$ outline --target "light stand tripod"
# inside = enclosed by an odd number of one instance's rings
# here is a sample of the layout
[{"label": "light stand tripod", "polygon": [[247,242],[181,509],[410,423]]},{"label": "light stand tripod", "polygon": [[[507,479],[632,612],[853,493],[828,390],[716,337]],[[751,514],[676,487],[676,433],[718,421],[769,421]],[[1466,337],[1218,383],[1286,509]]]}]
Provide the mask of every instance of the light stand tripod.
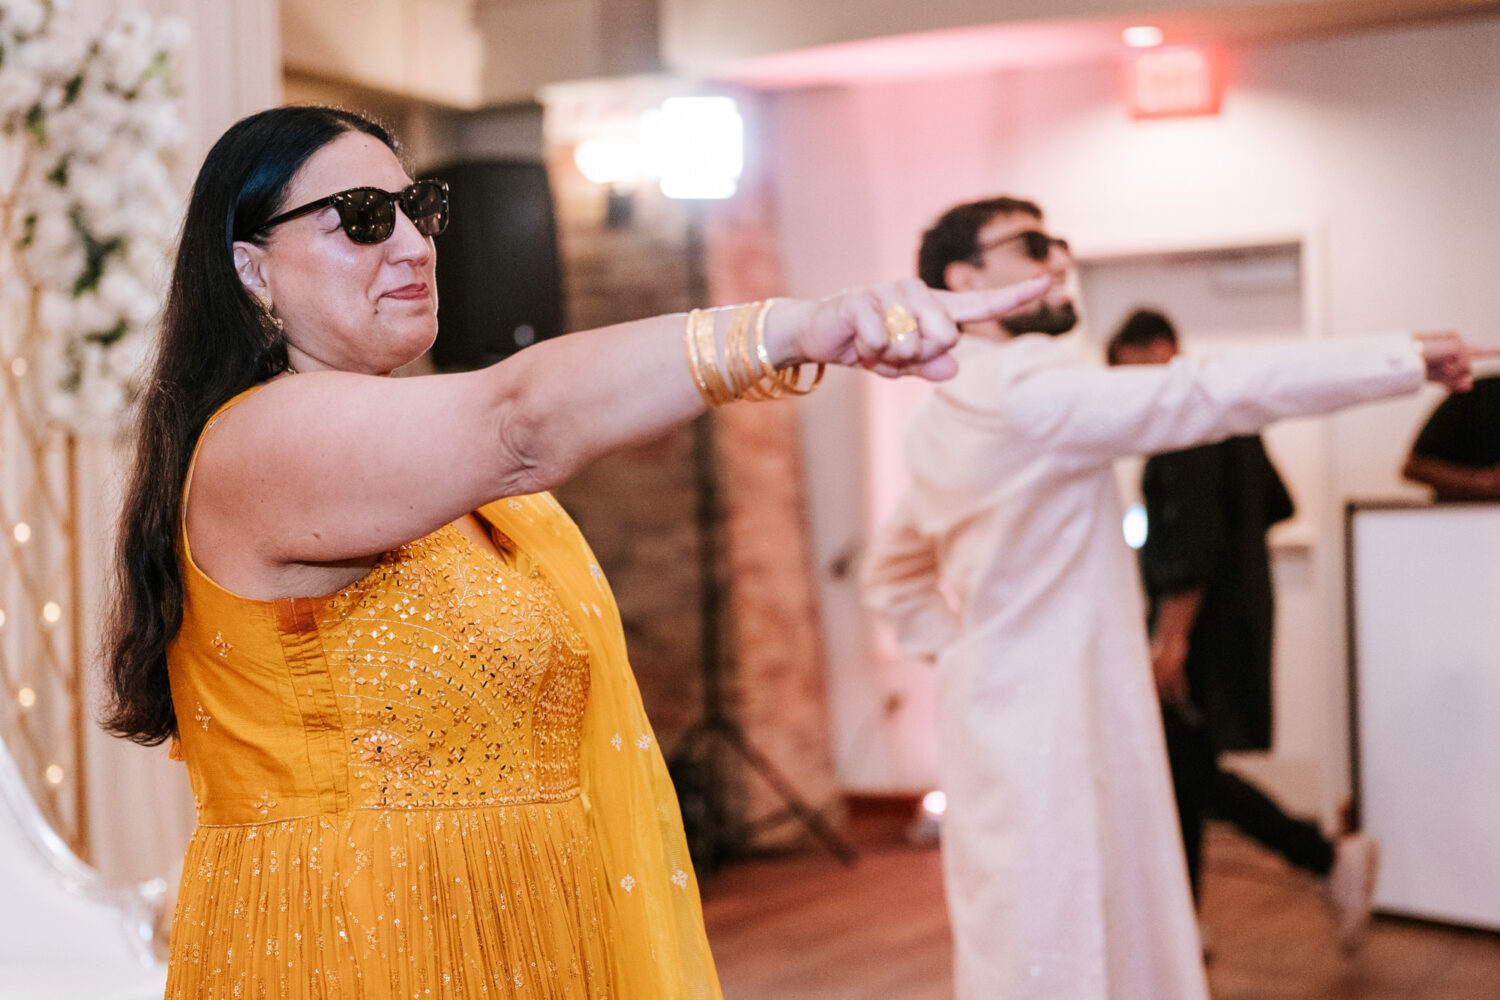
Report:
[{"label": "light stand tripod", "polygon": [[[715,470],[712,414],[706,414],[693,423],[693,458],[699,550],[701,649],[703,704],[701,718],[685,732],[673,751],[670,764],[677,787],[694,862],[709,871],[730,856],[746,852],[753,825],[735,821],[730,812],[730,784],[734,771],[732,758],[737,756],[765,781],[782,801],[784,810],[768,819],[776,821],[791,815],[846,866],[858,859],[855,850],[799,793],[773,762],[749,742],[742,728],[727,713],[724,700],[722,641],[720,623],[725,601],[718,569],[718,524],[720,508]],[[703,269],[704,240],[701,204],[690,203],[688,224],[689,288],[692,301],[703,302],[708,295]]]}]

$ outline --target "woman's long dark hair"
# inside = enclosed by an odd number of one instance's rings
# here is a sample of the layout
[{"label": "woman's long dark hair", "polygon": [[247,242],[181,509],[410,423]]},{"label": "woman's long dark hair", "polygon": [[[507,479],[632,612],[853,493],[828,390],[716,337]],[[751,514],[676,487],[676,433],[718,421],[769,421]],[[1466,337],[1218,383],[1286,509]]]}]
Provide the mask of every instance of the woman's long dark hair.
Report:
[{"label": "woman's long dark hair", "polygon": [[240,282],[233,261],[234,240],[261,241],[260,227],[280,209],[292,177],[316,151],[346,132],[359,131],[375,136],[396,152],[395,140],[380,126],[348,111],[318,107],[283,107],[260,112],[235,123],[210,150],[197,176],[184,220],[152,370],[139,405],[134,462],[123,511],[114,589],[104,640],[110,700],[102,722],[109,732],[145,745],[157,745],[178,732],[167,675],[166,650],[181,625],[183,596],[178,547],[182,499],[192,449],[211,414],[232,396],[287,369],[288,355],[280,330]]}]

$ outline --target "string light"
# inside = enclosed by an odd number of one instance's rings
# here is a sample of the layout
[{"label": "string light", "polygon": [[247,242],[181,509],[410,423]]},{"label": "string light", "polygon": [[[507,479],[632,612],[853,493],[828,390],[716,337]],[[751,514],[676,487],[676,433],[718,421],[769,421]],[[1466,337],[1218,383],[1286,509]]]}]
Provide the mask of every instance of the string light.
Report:
[{"label": "string light", "polygon": [[13,529],[13,536],[18,543],[23,544],[27,543],[31,537],[32,530],[27,522],[18,522]]},{"label": "string light", "polygon": [[65,775],[64,769],[59,765],[54,763],[48,766],[45,772],[46,780],[53,785],[60,785],[64,779]]},{"label": "string light", "polygon": [[6,620],[6,616],[4,611],[0,608],[0,628],[4,627]]},{"label": "string light", "polygon": [[48,623],[56,623],[60,618],[62,613],[60,605],[56,602],[50,601],[43,606],[42,613],[43,619]]},{"label": "string light", "polygon": [[10,367],[13,375],[19,378],[24,376],[28,369],[28,364],[25,358],[18,357],[12,360]]},{"label": "string light", "polygon": [[18,690],[17,699],[20,706],[28,709],[34,706],[36,701],[36,694],[33,688],[27,687],[23,687]]}]

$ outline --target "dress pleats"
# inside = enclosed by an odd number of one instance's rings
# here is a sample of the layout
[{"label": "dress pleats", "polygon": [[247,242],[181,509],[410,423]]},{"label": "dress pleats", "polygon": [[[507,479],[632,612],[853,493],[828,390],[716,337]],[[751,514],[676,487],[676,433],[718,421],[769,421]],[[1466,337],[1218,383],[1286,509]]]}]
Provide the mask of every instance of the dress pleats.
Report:
[{"label": "dress pleats", "polygon": [[446,810],[367,810],[247,826],[200,827],[189,846],[174,928],[174,963],[166,996],[221,1000],[267,997],[302,1000],[355,996],[418,998],[437,996],[564,1000],[603,1000],[615,995],[610,973],[608,900],[578,798],[561,802]]}]

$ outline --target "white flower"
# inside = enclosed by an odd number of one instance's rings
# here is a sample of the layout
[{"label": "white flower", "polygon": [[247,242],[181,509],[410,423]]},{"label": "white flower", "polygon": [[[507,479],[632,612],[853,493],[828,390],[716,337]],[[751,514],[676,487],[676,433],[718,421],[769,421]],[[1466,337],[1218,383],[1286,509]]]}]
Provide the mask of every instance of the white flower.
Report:
[{"label": "white flower", "polygon": [[8,69],[0,73],[0,120],[8,121],[14,117],[23,115],[40,100],[44,87],[43,81],[33,74]]},{"label": "white flower", "polygon": [[150,353],[147,338],[143,336],[127,336],[114,345],[110,354],[112,369],[119,374],[126,376],[132,381],[144,371]]},{"label": "white flower", "polygon": [[632,891],[637,881],[632,876],[627,874],[619,881],[621,886],[628,894]]},{"label": "white flower", "polygon": [[73,326],[73,300],[72,295],[49,289],[42,292],[39,305],[39,318],[45,329],[58,333],[71,333]]},{"label": "white flower", "polygon": [[118,380],[108,377],[94,377],[86,379],[84,384],[77,394],[82,414],[89,418],[104,417],[122,411],[127,403],[125,388]]},{"label": "white flower", "polygon": [[[73,332],[84,334],[102,334],[111,330],[119,321],[119,314],[112,310],[95,294],[86,294],[75,298]],[[97,352],[89,352],[87,356],[92,360],[97,357]]]},{"label": "white flower", "polygon": [[98,27],[66,14],[66,0],[0,0],[0,41],[6,53],[0,72],[0,134],[19,147],[22,166],[12,192],[15,208],[2,238],[9,240],[19,265],[14,275],[0,275],[0,293],[25,296],[37,286],[37,318],[46,338],[35,359],[46,387],[48,412],[75,425],[112,419],[123,410],[137,385],[148,348],[146,332],[158,313],[168,274],[168,257],[182,203],[163,157],[185,134],[170,82],[171,55],[185,45],[186,29],[180,20],[156,22],[139,13]]},{"label": "white flower", "polygon": [[41,29],[46,19],[46,11],[42,3],[37,0],[6,0],[0,11],[3,16],[3,23],[21,37],[32,35]]},{"label": "white flower", "polygon": [[180,51],[185,48],[189,40],[190,32],[186,22],[176,16],[162,20],[157,27],[157,43],[162,50],[170,54]]},{"label": "white flower", "polygon": [[[150,303],[153,294],[124,267],[116,266],[108,268],[101,279],[98,291],[98,297],[102,304],[116,316],[129,318],[138,317],[133,325],[140,326],[154,314],[154,307]],[[147,310],[141,314],[142,302],[147,302]]]}]

